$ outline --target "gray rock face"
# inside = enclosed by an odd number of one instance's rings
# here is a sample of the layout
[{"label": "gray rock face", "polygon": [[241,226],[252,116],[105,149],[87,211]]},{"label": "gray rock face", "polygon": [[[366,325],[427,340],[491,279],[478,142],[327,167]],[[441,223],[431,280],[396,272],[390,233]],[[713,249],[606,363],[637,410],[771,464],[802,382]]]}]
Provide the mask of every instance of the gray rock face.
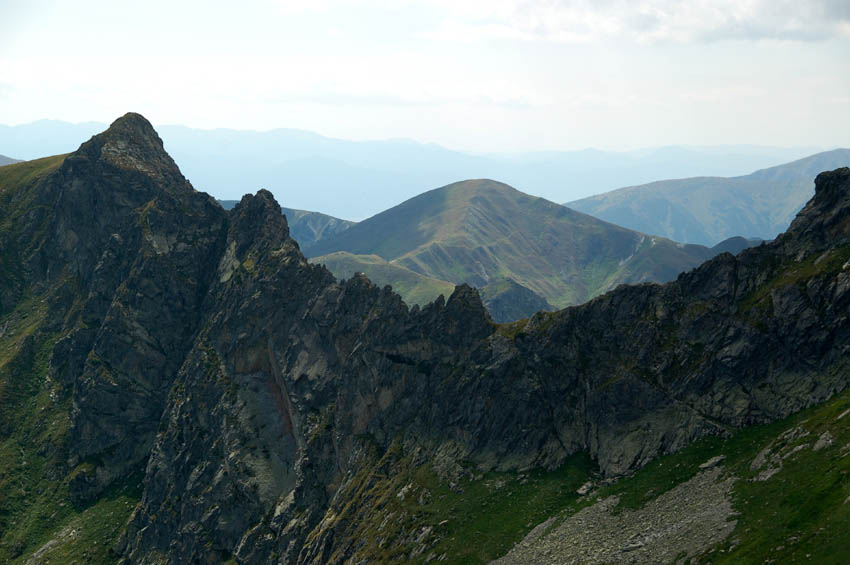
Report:
[{"label": "gray rock face", "polygon": [[[306,252],[318,242],[342,232],[358,223],[349,220],[345,220],[317,212],[287,208],[281,208],[288,221],[291,237],[297,241],[302,251]],[[220,200],[219,204],[227,210],[233,209],[240,201],[232,200]]]},{"label": "gray rock face", "polygon": [[617,497],[606,498],[580,511],[546,533],[550,524],[545,522],[536,528],[504,557],[494,561],[494,565],[595,564],[683,563],[731,535],[736,524],[731,495],[734,478],[720,479],[720,469],[715,468],[701,473],[658,497],[639,510],[625,510],[618,514],[613,511],[619,502]]},{"label": "gray rock face", "polygon": [[[140,115],[130,114],[116,121],[108,131],[87,141],[35,190],[33,210],[49,210],[49,228],[35,253],[25,260],[31,287],[54,288],[51,320],[65,336],[55,346],[50,369],[51,376],[65,385],[72,396],[70,467],[87,460],[99,463],[76,475],[71,490],[77,500],[89,499],[117,476],[147,460],[170,385],[194,339],[199,324],[202,303],[214,271],[208,267],[222,253],[226,213],[206,195],[195,191],[184,179],[149,123]],[[32,232],[43,223],[32,222]]]},{"label": "gray rock face", "polygon": [[360,277],[337,282],[324,267],[307,264],[270,193],[260,190],[227,213],[205,195],[194,192],[165,153],[155,133],[141,116],[129,115],[86,144],[36,188],[51,229],[27,261],[30,284],[52,287],[51,318],[65,337],[54,348],[50,375],[65,384],[72,398],[71,463],[86,462],[71,486],[78,500],[90,498],[111,481],[147,460],[144,496],[117,548],[128,562],[219,562],[232,557],[241,562],[341,562],[356,548],[352,524],[337,517],[351,500],[354,477],[366,464],[407,454],[449,479],[461,472],[461,461],[482,470],[554,467],[575,451],[588,450],[607,477],[628,472],[703,435],[782,417],[846,387],[850,340],[850,168],[819,175],[816,196],[777,241],[733,255],[723,254],[668,284],[623,286],[580,307],[535,315],[522,326],[494,326],[474,288],[459,286],[448,300],[409,310],[397,295]]},{"label": "gray rock face", "polygon": [[[357,471],[367,443],[381,452],[397,441],[407,453],[419,452],[446,476],[461,459],[488,470],[556,466],[571,452],[588,449],[607,476],[627,472],[704,434],[723,434],[727,428],[777,419],[846,387],[850,273],[846,267],[850,234],[845,220],[850,196],[850,170],[819,176],[818,194],[784,237],[774,243],[733,256],[724,254],[670,284],[623,287],[580,307],[534,316],[515,336],[495,332],[474,290],[461,286],[447,302],[408,311],[394,294],[376,288],[363,278],[337,283],[323,269],[307,264],[290,243],[263,233],[219,267],[223,274],[237,264],[230,279],[222,275],[211,292],[216,309],[182,369],[149,465],[145,499],[131,522],[122,547],[131,562],[162,555],[177,560],[235,555],[242,561],[326,562],[344,560],[352,545],[347,524],[332,519],[347,502],[346,481]],[[258,416],[271,397],[278,404],[278,440],[266,444]],[[260,195],[236,208],[234,223],[257,199],[273,208],[270,198]],[[170,511],[178,495],[186,507]]]}]

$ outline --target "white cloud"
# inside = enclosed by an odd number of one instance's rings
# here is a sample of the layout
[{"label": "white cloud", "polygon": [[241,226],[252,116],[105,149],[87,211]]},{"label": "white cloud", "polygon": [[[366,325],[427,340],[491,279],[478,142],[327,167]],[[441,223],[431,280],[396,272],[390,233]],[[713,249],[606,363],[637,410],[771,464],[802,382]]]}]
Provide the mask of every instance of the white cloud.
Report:
[{"label": "white cloud", "polygon": [[585,0],[468,0],[461,2],[442,0],[423,0],[444,10],[445,18],[439,28],[425,33],[429,37],[442,40],[469,41],[492,39],[512,39],[572,43],[578,43],[615,38],[622,38],[644,43],[671,42],[709,42],[727,39],[756,40],[767,39],[812,41],[839,35],[850,36],[850,2],[842,0],[700,0],[685,2],[674,0],[651,0],[640,2],[624,0],[589,1]]},{"label": "white cloud", "polygon": [[849,91],[850,0],[783,0],[651,1],[647,2],[538,0],[247,0],[238,6],[223,2],[150,0],[143,11],[105,0],[56,3],[45,0],[16,0],[0,21],[0,123],[19,123],[47,117],[78,121],[109,121],[131,109],[143,112],[155,123],[180,123],[200,127],[270,128],[295,127],[347,138],[410,137],[478,151],[690,143],[697,144],[740,142],[824,145],[845,145],[850,117],[843,106]]}]

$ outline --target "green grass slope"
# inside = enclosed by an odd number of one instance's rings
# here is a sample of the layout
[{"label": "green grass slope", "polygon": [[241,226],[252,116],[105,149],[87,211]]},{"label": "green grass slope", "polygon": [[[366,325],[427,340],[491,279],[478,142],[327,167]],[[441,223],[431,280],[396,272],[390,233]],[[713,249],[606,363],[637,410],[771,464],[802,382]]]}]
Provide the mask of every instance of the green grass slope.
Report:
[{"label": "green grass slope", "polygon": [[[402,298],[407,304],[423,306],[435,300],[441,295],[448,298],[454,290],[455,284],[425,276],[397,264],[388,262],[377,255],[354,255],[343,251],[312,258],[311,262],[325,265],[338,279],[349,279],[356,273],[362,273],[378,286],[390,285]],[[501,279],[478,289],[482,300],[493,320],[498,323],[511,322],[528,317],[541,310],[550,311],[554,309],[545,299],[526,288],[509,279]]]},{"label": "green grass slope", "polygon": [[610,222],[646,233],[666,237],[674,240],[712,246],[725,239],[736,236],[772,239],[779,233],[785,230],[796,213],[814,193],[814,179],[818,172],[850,165],[850,149],[838,149],[820,153],[786,164],[757,171],[748,175],[728,178],[720,177],[701,177],[659,181],[643,185],[624,188],[564,204],[569,207]]},{"label": "green grass slope", "polygon": [[482,287],[499,280],[510,279],[538,294],[557,307],[581,303],[624,282],[665,281],[711,257],[711,251],[701,246],[682,246],[663,238],[654,238],[610,224],[543,199],[527,195],[505,184],[489,180],[468,180],[427,192],[360,223],[337,235],[319,242],[308,250],[308,255],[315,257],[341,251],[357,255],[376,255],[391,263],[431,278]]},{"label": "green grass slope", "polygon": [[311,262],[323,264],[339,279],[348,279],[358,272],[365,274],[373,283],[380,287],[390,285],[405,301],[409,305],[417,304],[422,306],[433,301],[441,295],[448,297],[453,292],[455,285],[445,281],[428,277],[412,271],[402,266],[390,263],[376,255],[355,255],[345,252],[337,252],[312,258]]},{"label": "green grass slope", "polygon": [[[847,563],[850,559],[850,540],[845,532],[850,516],[850,393],[846,392],[825,403],[769,425],[741,429],[726,438],[706,438],[677,453],[659,458],[632,476],[595,491],[593,500],[613,495],[620,496],[620,508],[638,508],[699,473],[700,465],[717,456],[723,456],[723,477],[735,477],[732,500],[737,520],[736,527],[729,538],[695,559],[695,563],[734,563],[739,564],[777,562]],[[759,458],[763,454],[768,462],[759,467]],[[572,513],[573,508],[567,508],[561,519]]]},{"label": "green grass slope", "polygon": [[95,502],[86,506],[73,506],[68,488],[68,478],[76,471],[67,467],[68,454],[69,398],[60,385],[49,378],[48,365],[54,343],[63,337],[54,331],[56,324],[48,316],[51,288],[44,288],[36,295],[20,284],[25,276],[20,258],[30,250],[18,248],[22,215],[33,213],[32,189],[39,180],[57,168],[64,160],[64,155],[18,163],[0,168],[0,287],[13,291],[0,297],[0,563],[23,563],[36,553],[36,562],[70,563],[75,562],[109,563],[118,560],[110,549],[141,496],[141,472],[113,487]]},{"label": "green grass slope", "polygon": [[[438,478],[427,466],[413,465],[411,457],[398,448],[363,468],[346,487],[353,496],[335,520],[350,523],[361,545],[353,554],[353,560],[424,563],[443,557],[450,563],[482,564],[501,557],[538,525],[552,519],[544,531],[551,532],[580,510],[612,496],[620,498],[613,514],[639,509],[701,473],[700,465],[722,455],[720,481],[734,477],[731,500],[736,523],[732,534],[682,563],[746,564],[806,562],[841,565],[850,561],[850,538],[846,535],[850,518],[850,391],[773,424],[733,430],[728,437],[705,437],[675,454],[660,457],[634,474],[612,483],[600,480],[590,457],[579,452],[557,469],[515,473],[479,473],[471,468],[454,484]],[[700,502],[686,496],[679,502],[686,507]],[[762,453],[770,463],[762,467],[754,466]],[[777,469],[765,480],[761,479],[766,468]],[[588,482],[587,494],[578,492]],[[551,562],[558,562],[557,555],[550,555]]]},{"label": "green grass slope", "polygon": [[42,215],[42,228],[47,229],[47,221],[43,210],[36,210],[33,201],[32,187],[40,179],[59,167],[66,156],[60,155],[0,167],[0,286],[5,290],[0,297],[0,316],[9,311],[21,297],[23,291],[24,279],[20,263],[22,256],[29,251],[22,248],[21,228],[24,223],[23,218],[28,215]]},{"label": "green grass slope", "polygon": [[15,166],[7,166],[0,170],[0,194],[5,194],[10,196],[13,194],[20,194],[35,181],[56,169],[63,162],[66,155],[59,155],[28,161],[13,163]]}]

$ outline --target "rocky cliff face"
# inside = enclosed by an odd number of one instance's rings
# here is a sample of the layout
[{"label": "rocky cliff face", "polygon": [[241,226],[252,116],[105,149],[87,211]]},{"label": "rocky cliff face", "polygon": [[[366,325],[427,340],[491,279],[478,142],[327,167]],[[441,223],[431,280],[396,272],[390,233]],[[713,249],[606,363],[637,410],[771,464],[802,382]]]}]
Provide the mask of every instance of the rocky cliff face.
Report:
[{"label": "rocky cliff face", "polygon": [[29,212],[18,227],[17,241],[23,242],[19,267],[20,279],[26,281],[21,296],[45,294],[50,303],[48,323],[62,338],[56,343],[50,363],[50,377],[63,385],[72,397],[70,467],[89,460],[99,463],[76,475],[70,487],[79,500],[91,498],[117,476],[147,460],[170,385],[195,337],[200,321],[201,308],[213,271],[207,267],[222,254],[226,227],[226,213],[206,195],[196,192],[184,179],[148,122],[140,116],[129,113],[64,160],[59,168],[27,192]]},{"label": "rocky cliff face", "polygon": [[[706,434],[722,434],[729,428],[774,419],[823,399],[846,385],[850,277],[846,207],[850,201],[850,171],[843,170],[818,177],[818,194],[781,240],[735,257],[725,254],[670,284],[623,287],[584,306],[536,316],[526,323],[494,330],[475,292],[461,286],[447,302],[408,312],[394,295],[359,279],[336,283],[322,269],[308,265],[286,240],[258,245],[272,252],[248,251],[223,261],[216,289],[214,323],[194,346],[165,414],[166,429],[153,449],[144,501],[132,520],[123,548],[130,560],[214,558],[232,554],[244,561],[326,562],[347,560],[357,549],[355,522],[337,519],[356,494],[352,482],[369,451],[414,454],[419,463],[434,466],[447,480],[461,472],[461,460],[480,469],[555,467],[570,453],[588,449],[606,475],[619,475]],[[236,218],[253,206],[276,207],[262,193],[237,207]]]},{"label": "rocky cliff face", "polygon": [[[306,251],[318,242],[342,232],[358,223],[338,218],[317,212],[287,208],[282,208],[282,212],[286,215],[290,231],[290,236],[297,241],[302,251]],[[218,200],[219,204],[226,210],[231,210],[238,204],[238,200]]]},{"label": "rocky cliff face", "polygon": [[66,159],[59,169],[30,189],[39,205],[19,237],[41,243],[22,258],[29,286],[50,288],[50,318],[61,338],[53,348],[50,375],[63,383],[72,399],[69,451],[76,499],[88,500],[116,478],[147,461],[143,496],[117,548],[127,561],[342,562],[359,552],[365,542],[355,534],[378,501],[369,490],[403,458],[413,467],[429,467],[450,483],[471,470],[553,468],[577,451],[588,451],[608,477],[628,472],[705,434],[724,434],[731,428],[779,418],[847,387],[850,344],[850,168],[819,175],[816,194],[783,237],[735,256],[723,254],[666,285],[623,286],[584,305],[509,325],[494,325],[473,288],[459,286],[448,300],[409,310],[397,295],[360,277],[337,282],[324,267],[308,264],[289,235],[285,219],[268,191],[245,197],[229,214],[185,182],[145,119],[129,114]]}]

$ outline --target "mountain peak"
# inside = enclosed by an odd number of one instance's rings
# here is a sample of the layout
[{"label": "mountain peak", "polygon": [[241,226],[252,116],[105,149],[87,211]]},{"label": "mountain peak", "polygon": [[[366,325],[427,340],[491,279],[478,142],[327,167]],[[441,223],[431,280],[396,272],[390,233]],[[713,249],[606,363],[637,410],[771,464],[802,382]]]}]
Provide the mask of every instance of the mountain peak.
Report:
[{"label": "mountain peak", "polygon": [[798,214],[786,233],[802,244],[809,251],[840,244],[850,239],[850,226],[846,220],[850,206],[850,168],[845,167],[821,173],[815,179],[815,195]]},{"label": "mountain peak", "polygon": [[458,190],[475,194],[485,192],[508,193],[517,193],[521,192],[509,185],[492,179],[482,178],[480,179],[469,179],[449,184],[437,190],[444,191],[458,191]]},{"label": "mountain peak", "polygon": [[163,184],[174,184],[185,187],[186,182],[175,163],[165,150],[162,140],[148,120],[138,113],[130,112],[114,121],[107,130],[94,136],[88,141],[82,144],[79,150],[73,156],[77,158],[87,158],[91,161],[104,163],[123,170],[141,173]]},{"label": "mountain peak", "polygon": [[133,112],[129,112],[113,121],[111,125],[101,135],[130,140],[141,143],[156,145],[162,148],[163,144],[157,133],[150,122],[143,115]]},{"label": "mountain peak", "polygon": [[850,176],[850,167],[844,167],[829,171],[822,172],[815,178],[815,198],[812,202],[816,204],[824,205],[835,208],[839,203],[837,201],[843,198],[846,201],[840,206],[845,207],[850,197],[847,189],[848,185],[847,181]]},{"label": "mountain peak", "polygon": [[267,189],[261,189],[254,195],[246,194],[231,212],[231,237],[237,246],[235,250],[238,257],[242,257],[251,246],[260,245],[270,248],[278,247],[290,236],[287,221],[273,195]]}]

